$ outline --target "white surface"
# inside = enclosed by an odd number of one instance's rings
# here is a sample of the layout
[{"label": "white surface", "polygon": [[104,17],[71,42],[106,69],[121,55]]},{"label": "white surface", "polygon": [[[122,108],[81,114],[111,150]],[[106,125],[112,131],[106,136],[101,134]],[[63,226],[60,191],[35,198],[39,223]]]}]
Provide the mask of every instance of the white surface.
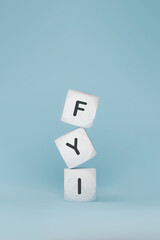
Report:
[{"label": "white surface", "polygon": [[[64,122],[74,125],[82,127],[88,128],[92,127],[95,117],[98,105],[99,99],[99,97],[89,94],[73,90],[68,90],[68,92],[65,103],[61,119]],[[87,105],[81,104],[79,104],[79,108],[83,108],[84,110],[85,111],[79,110],[77,111],[77,115],[75,116],[73,115],[75,107],[77,101],[87,102]]]},{"label": "white surface", "polygon": [[[94,201],[96,198],[96,169],[92,168],[84,168],[80,169],[64,169],[64,199],[68,201]],[[78,194],[78,181],[79,177],[81,180],[81,192],[82,193]]]},{"label": "white surface", "polygon": [[[62,136],[55,140],[55,143],[68,168],[72,168],[76,167],[92,158],[96,155],[96,152],[88,136],[83,128],[79,128],[77,129],[72,131]],[[78,156],[75,150],[67,146],[66,143],[71,143],[69,144],[74,145],[74,141],[76,137],[78,140],[77,147],[80,153]]]}]

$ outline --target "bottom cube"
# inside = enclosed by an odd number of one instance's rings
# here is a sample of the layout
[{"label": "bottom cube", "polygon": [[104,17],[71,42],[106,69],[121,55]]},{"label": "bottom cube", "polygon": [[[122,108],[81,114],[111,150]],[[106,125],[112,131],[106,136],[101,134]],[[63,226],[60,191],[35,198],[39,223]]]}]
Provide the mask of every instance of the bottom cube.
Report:
[{"label": "bottom cube", "polygon": [[68,201],[95,201],[96,197],[96,169],[92,168],[83,168],[79,169],[64,169],[64,199]]}]

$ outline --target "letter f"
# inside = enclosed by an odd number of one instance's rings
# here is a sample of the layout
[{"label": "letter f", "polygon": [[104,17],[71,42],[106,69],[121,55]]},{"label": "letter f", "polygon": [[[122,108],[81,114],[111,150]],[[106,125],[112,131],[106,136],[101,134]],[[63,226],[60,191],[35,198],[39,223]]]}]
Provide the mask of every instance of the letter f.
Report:
[{"label": "letter f", "polygon": [[82,104],[87,105],[87,102],[80,101],[76,101],[75,108],[73,114],[73,116],[76,116],[77,114],[78,109],[79,110],[84,111],[85,109],[83,108],[79,108],[79,104]]}]

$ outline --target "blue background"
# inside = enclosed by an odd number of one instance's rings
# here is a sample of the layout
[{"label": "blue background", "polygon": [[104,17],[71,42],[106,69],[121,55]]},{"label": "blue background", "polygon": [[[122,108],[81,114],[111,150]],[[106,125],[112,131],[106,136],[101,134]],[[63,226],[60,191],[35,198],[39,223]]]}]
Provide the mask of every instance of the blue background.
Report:
[{"label": "blue background", "polygon": [[[0,7],[0,226],[0,239],[7,240],[34,239],[51,240],[76,239],[80,240],[111,239],[160,239],[160,123],[160,1],[48,1],[36,0],[22,1],[0,0]],[[82,165],[82,167],[95,167],[97,171],[97,203],[68,203],[63,201],[63,170],[66,166],[54,143],[54,139],[76,128],[60,121],[62,111],[68,89],[72,89],[90,93],[101,97],[94,125],[87,132],[94,144],[98,154],[95,158]]]}]

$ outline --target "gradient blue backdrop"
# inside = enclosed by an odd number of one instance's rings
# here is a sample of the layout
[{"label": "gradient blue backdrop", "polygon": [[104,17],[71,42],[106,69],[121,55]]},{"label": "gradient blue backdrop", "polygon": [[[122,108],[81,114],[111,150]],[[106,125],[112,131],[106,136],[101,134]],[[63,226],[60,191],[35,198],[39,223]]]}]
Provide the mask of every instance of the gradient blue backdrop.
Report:
[{"label": "gradient blue backdrop", "polygon": [[[160,239],[160,123],[160,1],[88,1],[48,1],[36,0],[22,1],[0,0],[0,226],[0,239],[7,240],[36,240],[93,239],[138,239]],[[54,139],[76,128],[60,121],[63,106],[68,88],[95,94],[101,98],[94,125],[87,132],[92,140],[98,153],[95,158],[82,165],[82,167],[97,167],[97,203],[64,203],[63,198],[63,170],[66,166],[54,144]]]}]

